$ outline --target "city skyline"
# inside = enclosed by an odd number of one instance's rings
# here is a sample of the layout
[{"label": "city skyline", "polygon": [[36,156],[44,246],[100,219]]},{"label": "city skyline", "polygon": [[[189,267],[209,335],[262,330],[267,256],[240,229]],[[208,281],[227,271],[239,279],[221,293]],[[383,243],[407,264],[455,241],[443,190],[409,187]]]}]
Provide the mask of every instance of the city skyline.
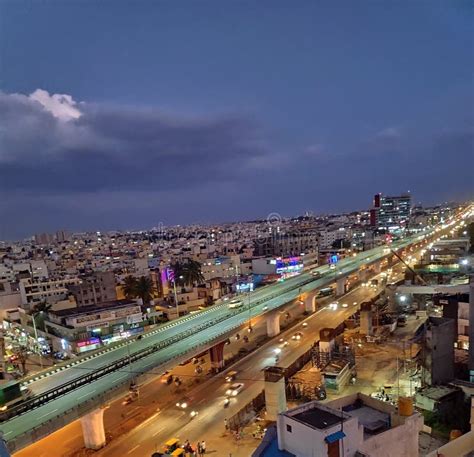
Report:
[{"label": "city skyline", "polygon": [[472,10],[462,4],[366,4],[358,7],[346,1],[337,5],[304,3],[293,9],[281,2],[219,6],[216,2],[203,2],[198,5],[142,2],[144,8],[130,8],[126,1],[109,4],[38,4],[26,2],[2,3],[0,117],[4,133],[0,139],[0,227],[0,239],[16,239],[61,228],[77,231],[151,227],[160,221],[167,225],[255,219],[275,211],[283,215],[303,214],[307,209],[319,213],[335,213],[370,207],[373,192],[394,194],[410,189],[415,199],[428,205],[447,200],[466,200],[472,197],[473,80]]}]

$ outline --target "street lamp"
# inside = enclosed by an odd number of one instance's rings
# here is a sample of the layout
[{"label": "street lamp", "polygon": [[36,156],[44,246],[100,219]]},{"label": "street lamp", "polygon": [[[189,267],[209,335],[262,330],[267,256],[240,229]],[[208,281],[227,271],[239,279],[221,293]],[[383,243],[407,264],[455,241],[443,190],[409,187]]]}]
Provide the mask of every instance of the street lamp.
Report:
[{"label": "street lamp", "polygon": [[247,330],[249,333],[252,332],[251,317],[251,299],[250,301],[251,293],[251,289],[249,289],[248,296],[248,309],[249,313],[248,328]]},{"label": "street lamp", "polygon": [[35,319],[36,321],[36,316],[43,313],[43,311],[38,312],[40,313],[33,313],[32,316],[33,325],[35,337],[35,347],[39,354],[40,364],[41,369],[43,369],[43,365],[42,356],[41,350],[38,350],[38,336],[36,324]]}]

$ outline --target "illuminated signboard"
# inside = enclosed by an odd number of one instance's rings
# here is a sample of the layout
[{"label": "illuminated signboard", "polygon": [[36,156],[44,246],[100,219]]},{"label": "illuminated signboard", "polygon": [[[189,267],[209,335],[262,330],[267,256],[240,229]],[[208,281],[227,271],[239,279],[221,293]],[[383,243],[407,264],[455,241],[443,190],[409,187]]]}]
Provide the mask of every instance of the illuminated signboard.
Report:
[{"label": "illuminated signboard", "polygon": [[276,274],[291,273],[295,273],[300,272],[303,268],[303,263],[300,257],[292,257],[288,258],[276,258]]},{"label": "illuminated signboard", "polygon": [[77,342],[77,347],[82,347],[91,345],[96,344],[100,344],[100,339],[98,338],[90,338],[90,339]]}]

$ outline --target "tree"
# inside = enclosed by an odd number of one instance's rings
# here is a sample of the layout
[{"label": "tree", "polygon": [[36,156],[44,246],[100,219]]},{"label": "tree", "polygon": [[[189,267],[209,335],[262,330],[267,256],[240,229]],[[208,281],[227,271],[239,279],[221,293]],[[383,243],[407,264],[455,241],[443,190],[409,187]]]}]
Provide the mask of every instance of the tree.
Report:
[{"label": "tree", "polygon": [[135,277],[131,276],[127,276],[124,281],[122,288],[124,294],[127,299],[131,299],[136,297],[137,284],[137,280]]},{"label": "tree", "polygon": [[183,286],[188,285],[192,286],[194,285],[198,285],[204,282],[204,278],[201,271],[201,264],[193,259],[188,258],[182,262],[177,261],[171,266],[174,272],[176,284]]},{"label": "tree", "polygon": [[124,281],[123,292],[126,298],[130,299],[134,298],[138,298],[142,299],[144,305],[149,303],[152,298],[156,295],[156,290],[152,280],[148,277],[143,276],[138,279],[132,276],[128,276]]},{"label": "tree", "polygon": [[136,283],[136,287],[135,292],[136,296],[142,299],[144,305],[149,303],[153,298],[155,296],[156,292],[154,285],[152,281],[149,277],[141,276]]},{"label": "tree", "polygon": [[44,323],[45,315],[51,308],[53,306],[44,300],[36,304],[35,304],[29,314],[31,315],[33,320],[35,320],[35,324],[37,328],[42,329],[40,330],[45,331],[45,327]]},{"label": "tree", "polygon": [[27,370],[26,365],[28,357],[28,351],[27,347],[23,346],[19,346],[19,347],[14,348],[13,352],[15,356],[16,360],[21,366],[21,373],[23,377],[27,374]]}]

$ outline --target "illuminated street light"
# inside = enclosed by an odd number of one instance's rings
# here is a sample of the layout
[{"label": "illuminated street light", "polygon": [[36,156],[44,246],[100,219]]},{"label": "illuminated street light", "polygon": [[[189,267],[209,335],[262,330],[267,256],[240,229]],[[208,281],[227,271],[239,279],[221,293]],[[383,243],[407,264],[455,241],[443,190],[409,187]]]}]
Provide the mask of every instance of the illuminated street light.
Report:
[{"label": "illuminated street light", "polygon": [[400,297],[400,301],[403,302],[404,302],[408,299],[407,298],[405,295],[401,295]]},{"label": "illuminated street light", "polygon": [[462,264],[460,265],[468,265],[469,261],[468,259],[462,259],[460,263]]}]

